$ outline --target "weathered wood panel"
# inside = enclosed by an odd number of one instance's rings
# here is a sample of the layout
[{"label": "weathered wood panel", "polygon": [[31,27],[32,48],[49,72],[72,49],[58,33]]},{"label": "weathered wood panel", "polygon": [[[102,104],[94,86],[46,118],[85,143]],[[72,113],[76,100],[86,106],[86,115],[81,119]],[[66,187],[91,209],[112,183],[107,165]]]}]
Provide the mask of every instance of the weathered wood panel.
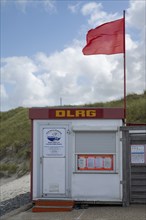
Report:
[{"label": "weathered wood panel", "polygon": [[136,165],[131,165],[131,191],[130,195],[131,199],[131,203],[146,203],[146,164],[142,166]]}]

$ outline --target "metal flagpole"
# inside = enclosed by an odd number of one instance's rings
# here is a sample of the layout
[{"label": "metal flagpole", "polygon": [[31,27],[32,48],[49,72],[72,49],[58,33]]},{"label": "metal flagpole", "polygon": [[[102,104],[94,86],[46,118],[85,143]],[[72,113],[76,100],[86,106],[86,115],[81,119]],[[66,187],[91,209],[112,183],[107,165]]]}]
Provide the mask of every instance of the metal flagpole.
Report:
[{"label": "metal flagpole", "polygon": [[124,113],[125,125],[126,123],[127,112],[126,109],[127,108],[126,105],[127,105],[126,100],[126,49],[125,36],[126,38],[125,33],[125,9],[123,12],[124,23],[123,21],[123,45],[124,49],[123,47],[124,55],[123,53],[124,63]]}]

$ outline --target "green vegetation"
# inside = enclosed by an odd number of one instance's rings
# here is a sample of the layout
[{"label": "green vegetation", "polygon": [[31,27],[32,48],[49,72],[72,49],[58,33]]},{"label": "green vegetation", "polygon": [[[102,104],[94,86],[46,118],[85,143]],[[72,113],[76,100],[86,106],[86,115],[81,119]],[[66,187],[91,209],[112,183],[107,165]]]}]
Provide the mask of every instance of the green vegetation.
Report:
[{"label": "green vegetation", "polygon": [[0,176],[9,176],[12,174],[16,172],[17,174],[21,173],[20,168],[22,172],[23,170],[22,175],[26,172],[26,168],[28,172],[29,166],[25,164],[29,161],[30,157],[30,122],[28,116],[28,109],[20,107],[19,108],[11,110],[7,112],[1,112],[0,119],[0,158],[1,162],[0,171]]},{"label": "green vegetation", "polygon": [[146,123],[146,90],[142,95],[132,94],[128,95],[127,98],[127,120],[128,122],[137,123]]},{"label": "green vegetation", "polygon": [[[145,124],[146,124],[146,92],[145,90],[143,94],[131,94],[127,95],[127,99],[126,97],[127,103],[127,123]],[[87,107],[122,107],[124,106],[123,101],[124,103],[123,99],[118,100],[104,103],[100,103],[88,104],[84,105]]]},{"label": "green vegetation", "polygon": [[1,163],[0,166],[0,171],[5,171],[9,174],[7,175],[14,174],[15,173],[17,169],[17,165],[12,163]]},{"label": "green vegetation", "polygon": [[[6,112],[1,112],[0,117],[0,157],[1,161],[0,168],[0,176],[7,176],[11,175],[15,173],[19,176],[23,175],[29,171],[30,163],[30,149],[31,145],[30,134],[31,136],[30,122],[28,114],[28,109],[20,107]],[[146,90],[144,93],[139,95],[137,94],[129,94],[127,97],[127,123],[136,123],[141,124],[146,123]],[[84,107],[123,107],[123,99],[104,103],[91,103],[82,106]]]}]

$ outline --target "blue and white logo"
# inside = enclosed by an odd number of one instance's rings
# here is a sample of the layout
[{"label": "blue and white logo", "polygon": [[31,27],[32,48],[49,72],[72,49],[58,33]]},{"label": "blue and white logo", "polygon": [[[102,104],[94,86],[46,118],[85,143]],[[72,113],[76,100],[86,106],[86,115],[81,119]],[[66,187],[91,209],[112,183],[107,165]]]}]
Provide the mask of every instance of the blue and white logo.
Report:
[{"label": "blue and white logo", "polygon": [[47,139],[52,142],[57,141],[59,141],[61,138],[62,133],[58,130],[54,129],[55,130],[49,130],[47,133]]}]

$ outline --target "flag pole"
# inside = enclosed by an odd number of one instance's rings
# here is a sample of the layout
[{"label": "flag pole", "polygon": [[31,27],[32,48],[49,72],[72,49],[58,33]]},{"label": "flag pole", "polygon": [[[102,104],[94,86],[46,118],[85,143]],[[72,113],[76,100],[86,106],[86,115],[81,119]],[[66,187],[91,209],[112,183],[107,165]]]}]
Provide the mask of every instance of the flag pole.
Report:
[{"label": "flag pole", "polygon": [[126,50],[125,35],[125,9],[123,12],[124,23],[123,21],[123,48],[124,54],[123,52],[124,64],[124,115],[125,125],[126,123],[127,112],[126,109],[127,108],[126,105],[127,105],[126,100]]}]

